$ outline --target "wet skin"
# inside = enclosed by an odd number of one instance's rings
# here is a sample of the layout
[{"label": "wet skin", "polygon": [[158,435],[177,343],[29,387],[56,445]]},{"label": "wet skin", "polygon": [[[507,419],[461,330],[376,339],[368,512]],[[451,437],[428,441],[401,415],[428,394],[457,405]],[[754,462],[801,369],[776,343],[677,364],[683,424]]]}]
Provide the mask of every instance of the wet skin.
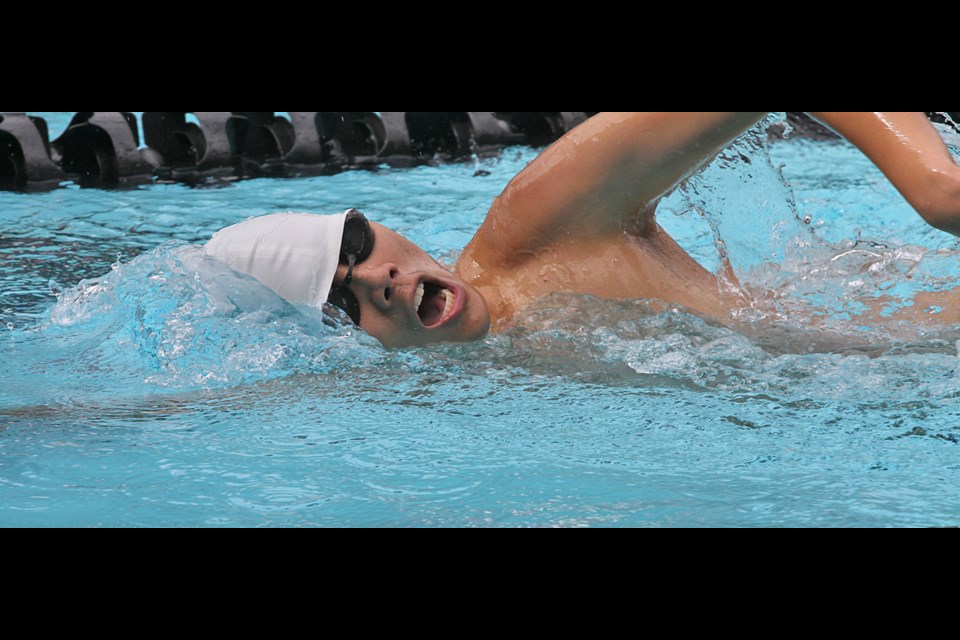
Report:
[{"label": "wet skin", "polygon": [[[503,329],[517,313],[545,294],[563,291],[613,299],[659,299],[728,323],[735,309],[763,304],[742,292],[732,271],[718,277],[704,270],[656,224],[655,215],[659,201],[765,116],[764,112],[739,113],[709,112],[667,113],[603,112],[567,134],[516,176],[494,203],[479,231],[464,251],[453,273],[444,269],[417,246],[381,225],[374,225],[376,244],[372,256],[354,270],[353,290],[361,305],[361,327],[389,347],[417,346],[439,342],[462,342],[480,339],[490,328]],[[960,235],[960,172],[941,139],[922,113],[858,112],[814,112],[815,116],[842,134],[875,162],[926,220],[938,228]],[[417,313],[417,288],[422,283],[428,287],[426,308],[433,314]],[[442,287],[452,292],[454,303],[448,307],[435,293]],[[337,275],[338,283],[347,275],[345,266]]]},{"label": "wet skin", "polygon": [[[394,231],[371,221],[374,237],[374,250],[364,262],[355,266],[350,288],[360,304],[361,328],[389,348],[413,347],[442,342],[469,342],[483,338],[489,331],[490,318],[486,302],[478,290],[444,268],[419,247]],[[440,287],[453,294],[447,313],[439,312],[444,306],[435,293]],[[417,293],[419,285],[424,285],[426,293],[420,309],[435,305],[434,313],[428,315],[422,310],[418,314]],[[340,265],[334,282],[342,283],[347,274],[347,267]]]}]

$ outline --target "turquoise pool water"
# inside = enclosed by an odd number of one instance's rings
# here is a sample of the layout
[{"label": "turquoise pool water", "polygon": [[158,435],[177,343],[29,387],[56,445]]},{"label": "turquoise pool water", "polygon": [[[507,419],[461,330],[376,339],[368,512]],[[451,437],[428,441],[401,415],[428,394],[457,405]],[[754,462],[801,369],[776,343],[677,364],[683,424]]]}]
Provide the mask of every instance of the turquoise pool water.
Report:
[{"label": "turquoise pool water", "polygon": [[[42,195],[0,194],[0,526],[960,526],[960,385],[955,332],[928,333],[906,342],[845,322],[846,313],[878,289],[903,300],[919,290],[960,285],[960,256],[955,239],[926,227],[867,160],[846,145],[782,141],[767,147],[757,139],[741,143],[664,204],[660,220],[703,264],[716,269],[720,246],[747,283],[832,310],[834,352],[816,353],[802,321],[775,336],[744,336],[677,311],[662,313],[645,301],[614,303],[560,295],[531,310],[520,327],[473,345],[390,352],[356,332],[329,328],[308,311],[291,307],[252,281],[239,283],[244,295],[226,298],[239,282],[231,274],[200,263],[191,245],[248,216],[282,210],[339,211],[354,205],[447,261],[469,240],[494,196],[537,153],[521,148],[475,163],[294,180],[254,180],[201,189],[164,185],[113,193],[70,187]],[[48,116],[54,137],[69,116]]]}]

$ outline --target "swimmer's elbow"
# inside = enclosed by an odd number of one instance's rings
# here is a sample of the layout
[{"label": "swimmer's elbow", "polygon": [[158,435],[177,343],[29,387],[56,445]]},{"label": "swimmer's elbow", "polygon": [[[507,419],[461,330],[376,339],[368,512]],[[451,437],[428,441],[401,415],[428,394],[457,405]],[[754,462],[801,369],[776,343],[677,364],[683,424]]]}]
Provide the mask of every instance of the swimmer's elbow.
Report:
[{"label": "swimmer's elbow", "polygon": [[924,191],[923,196],[913,203],[917,211],[926,222],[937,229],[960,236],[960,173],[947,176],[941,176],[932,187]]},{"label": "swimmer's elbow", "polygon": [[919,211],[924,220],[933,227],[942,231],[955,235],[960,236],[960,207],[948,210],[937,208],[928,209],[924,208]]}]

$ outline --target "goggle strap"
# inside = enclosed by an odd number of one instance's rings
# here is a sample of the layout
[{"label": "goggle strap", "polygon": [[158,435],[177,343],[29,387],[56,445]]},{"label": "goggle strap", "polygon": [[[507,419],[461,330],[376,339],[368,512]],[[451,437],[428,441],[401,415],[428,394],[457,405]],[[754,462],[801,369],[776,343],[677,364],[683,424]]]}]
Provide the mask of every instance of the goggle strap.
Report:
[{"label": "goggle strap", "polygon": [[353,272],[356,262],[356,256],[352,254],[348,256],[348,269],[347,274],[343,282],[340,286],[344,288],[348,288],[352,284]]}]

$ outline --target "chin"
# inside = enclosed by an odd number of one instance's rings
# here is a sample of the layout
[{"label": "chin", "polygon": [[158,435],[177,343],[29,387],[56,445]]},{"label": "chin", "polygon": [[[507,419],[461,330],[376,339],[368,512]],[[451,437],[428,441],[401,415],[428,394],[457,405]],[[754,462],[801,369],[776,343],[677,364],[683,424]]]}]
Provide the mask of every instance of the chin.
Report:
[{"label": "chin", "polygon": [[449,340],[451,342],[471,342],[481,340],[489,334],[491,323],[490,314],[487,308],[485,300],[480,293],[470,287],[465,287],[467,294],[467,303],[456,337]]},{"label": "chin", "polygon": [[482,318],[477,319],[474,324],[473,330],[468,332],[468,335],[460,342],[470,342],[482,340],[489,334],[491,326],[490,317],[488,313],[484,313]]}]

